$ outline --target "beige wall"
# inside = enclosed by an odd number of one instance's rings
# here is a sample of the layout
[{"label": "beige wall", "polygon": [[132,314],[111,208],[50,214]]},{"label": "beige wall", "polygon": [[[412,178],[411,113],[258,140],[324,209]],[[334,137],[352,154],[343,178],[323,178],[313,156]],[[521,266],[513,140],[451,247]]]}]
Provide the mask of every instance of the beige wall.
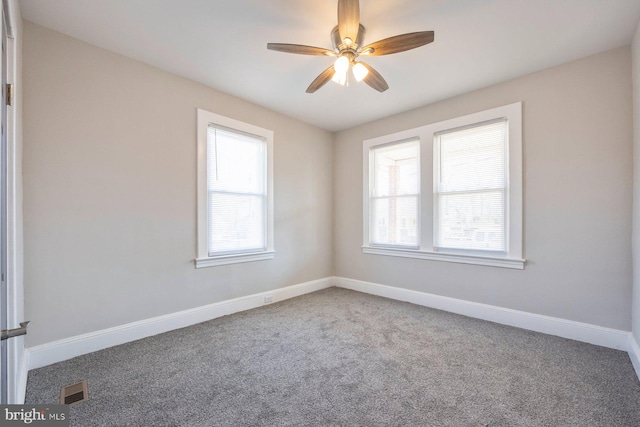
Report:
[{"label": "beige wall", "polygon": [[[626,330],[631,329],[631,212],[632,178],[631,49],[620,48],[331,135],[319,129],[157,69],[26,22],[24,28],[24,172],[25,270],[26,318],[33,321],[27,340],[29,346],[332,275],[369,281]],[[524,271],[362,254],[362,140],[506,104],[524,101],[525,258],[529,261]],[[275,130],[275,202],[276,256],[274,260],[195,270],[192,261],[195,255],[195,108],[200,108]],[[636,63],[640,43],[633,44]]]},{"label": "beige wall", "polygon": [[[334,155],[334,269],[336,276],[378,283],[625,330],[631,329],[630,301],[632,282],[631,252],[632,141],[631,86],[631,54],[628,46],[546,70],[338,133],[335,138]],[[523,100],[524,200],[524,254],[528,262],[524,271],[431,261],[362,254],[362,140],[512,103]]]},{"label": "beige wall", "polygon": [[[332,276],[332,134],[198,84],[30,23],[24,22],[24,36],[24,191],[26,316],[32,321],[26,345],[30,346],[276,288]],[[275,260],[271,260],[195,270],[193,263],[196,247],[196,107],[274,130],[275,136]]]},{"label": "beige wall", "polygon": [[633,195],[633,282],[632,315],[633,318],[632,329],[636,341],[640,343],[640,22],[635,33],[632,45],[632,59],[633,63],[632,67],[633,93],[633,148],[634,152]]}]

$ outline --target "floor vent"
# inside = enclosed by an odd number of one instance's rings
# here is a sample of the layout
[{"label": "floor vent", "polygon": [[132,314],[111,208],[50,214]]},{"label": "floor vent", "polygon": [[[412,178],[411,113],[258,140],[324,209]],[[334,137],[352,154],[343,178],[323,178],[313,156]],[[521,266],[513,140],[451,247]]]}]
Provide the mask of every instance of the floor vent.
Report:
[{"label": "floor vent", "polygon": [[88,399],[88,389],[86,380],[81,380],[80,382],[69,385],[61,388],[60,395],[60,404],[64,404],[71,405],[84,401]]}]

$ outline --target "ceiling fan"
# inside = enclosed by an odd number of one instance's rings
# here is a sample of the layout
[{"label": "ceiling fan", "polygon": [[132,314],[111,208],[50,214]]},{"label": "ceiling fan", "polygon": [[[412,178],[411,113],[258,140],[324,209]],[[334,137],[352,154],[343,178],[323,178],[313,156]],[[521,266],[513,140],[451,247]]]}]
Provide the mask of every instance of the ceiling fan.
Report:
[{"label": "ceiling fan", "polygon": [[332,30],[331,35],[333,50],[317,47],[296,44],[276,43],[267,43],[267,49],[289,53],[337,57],[335,63],[320,74],[309,86],[305,92],[313,93],[332,80],[342,85],[346,85],[348,81],[348,73],[351,68],[357,82],[362,81],[380,92],[387,90],[389,86],[381,75],[374,69],[362,61],[355,61],[359,56],[378,56],[396,53],[416,48],[434,41],[434,31],[413,32],[384,39],[362,47],[365,34],[365,27],[359,23],[360,15],[359,0],[338,0],[338,25]]}]

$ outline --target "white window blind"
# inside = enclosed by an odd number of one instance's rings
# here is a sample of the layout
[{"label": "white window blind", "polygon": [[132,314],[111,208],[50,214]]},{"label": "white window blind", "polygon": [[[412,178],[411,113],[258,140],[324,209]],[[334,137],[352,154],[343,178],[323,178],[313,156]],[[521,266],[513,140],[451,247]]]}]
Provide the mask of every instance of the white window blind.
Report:
[{"label": "white window blind", "polygon": [[207,131],[208,246],[209,256],[242,252],[263,251],[266,247],[266,235],[267,195],[266,142],[262,137],[246,134],[209,124]]},{"label": "white window blind", "polygon": [[508,124],[505,119],[493,122],[480,124],[462,129],[436,134],[436,175],[434,206],[436,219],[435,223],[434,248],[507,252],[507,223],[506,219],[507,173],[506,169]]},{"label": "white window blind", "polygon": [[369,203],[371,216],[370,223],[370,243],[380,245],[418,247],[419,199],[419,140],[413,140],[405,142],[373,148],[370,153],[372,166],[370,199]]}]

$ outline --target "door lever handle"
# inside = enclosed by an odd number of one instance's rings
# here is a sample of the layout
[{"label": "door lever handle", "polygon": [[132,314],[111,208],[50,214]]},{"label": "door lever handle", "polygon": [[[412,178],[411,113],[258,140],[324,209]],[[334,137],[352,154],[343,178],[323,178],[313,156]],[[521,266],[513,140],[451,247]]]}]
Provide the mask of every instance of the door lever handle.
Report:
[{"label": "door lever handle", "polygon": [[0,331],[0,340],[5,340],[10,338],[27,334],[27,326],[29,325],[30,321],[20,322],[20,327],[18,328]]}]

